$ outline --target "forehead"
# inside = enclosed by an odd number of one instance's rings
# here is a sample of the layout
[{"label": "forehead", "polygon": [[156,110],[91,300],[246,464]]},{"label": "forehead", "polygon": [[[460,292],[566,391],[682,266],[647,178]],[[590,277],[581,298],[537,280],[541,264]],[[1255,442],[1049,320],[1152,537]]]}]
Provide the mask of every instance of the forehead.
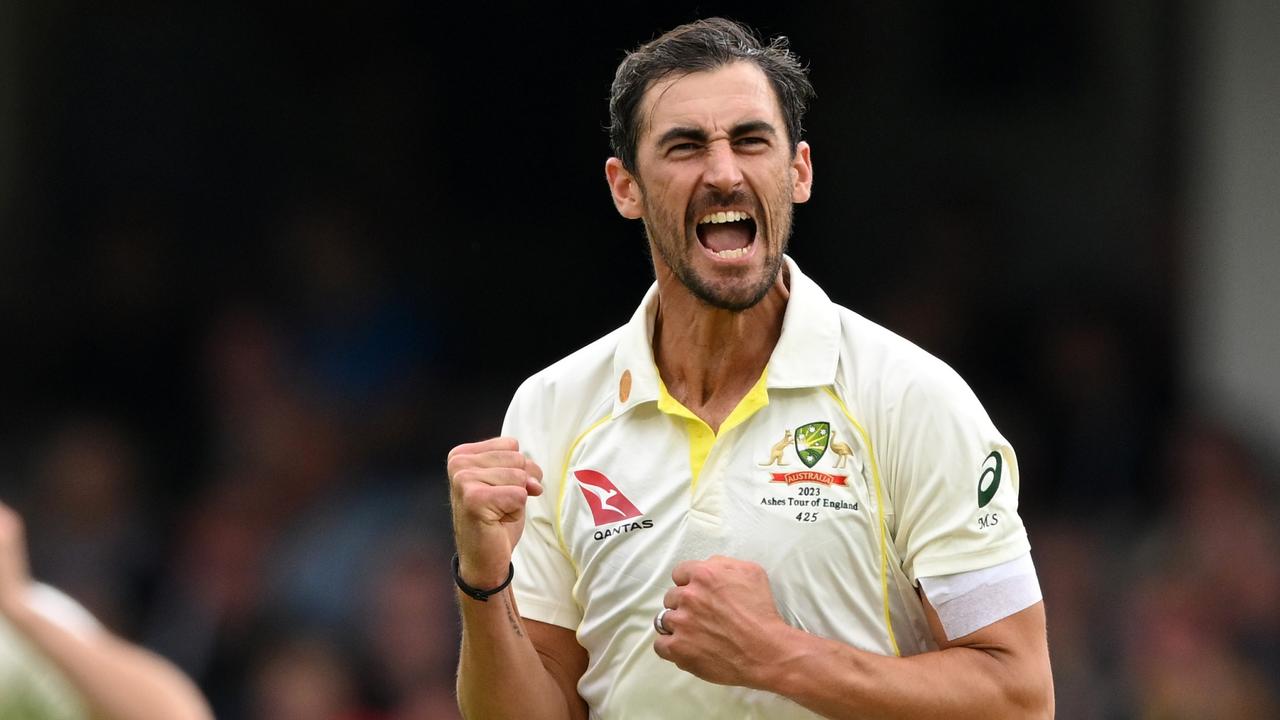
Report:
[{"label": "forehead", "polygon": [[710,71],[702,71],[661,79],[646,91],[642,104],[646,121],[641,139],[648,139],[675,127],[697,127],[713,132],[718,129],[726,130],[740,123],[750,121],[767,121],[781,132],[782,120],[780,106],[772,86],[762,70],[752,62],[735,62]]}]

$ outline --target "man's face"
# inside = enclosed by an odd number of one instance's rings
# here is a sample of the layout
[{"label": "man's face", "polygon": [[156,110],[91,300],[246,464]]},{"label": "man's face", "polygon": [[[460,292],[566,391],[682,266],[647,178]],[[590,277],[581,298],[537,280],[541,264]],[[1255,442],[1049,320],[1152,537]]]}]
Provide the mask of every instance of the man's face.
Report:
[{"label": "man's face", "polygon": [[[655,254],[655,265],[665,264],[694,295],[713,307],[740,311],[757,304],[775,282],[790,235],[793,203],[808,200],[812,172],[807,144],[801,143],[793,155],[775,92],[762,71],[752,63],[738,62],[713,70],[664,79],[649,88],[641,104],[642,133],[638,145],[634,185],[614,167],[608,174],[622,214],[642,217]],[[626,208],[618,194],[631,194]]]}]

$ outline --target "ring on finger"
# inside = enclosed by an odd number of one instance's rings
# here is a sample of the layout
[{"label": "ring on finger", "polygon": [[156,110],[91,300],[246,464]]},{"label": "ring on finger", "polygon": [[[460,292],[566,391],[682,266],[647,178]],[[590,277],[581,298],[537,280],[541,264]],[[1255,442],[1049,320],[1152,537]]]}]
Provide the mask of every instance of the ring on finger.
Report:
[{"label": "ring on finger", "polygon": [[665,607],[657,613],[653,622],[656,632],[661,635],[672,635],[673,631],[664,624],[664,617],[671,609]]}]

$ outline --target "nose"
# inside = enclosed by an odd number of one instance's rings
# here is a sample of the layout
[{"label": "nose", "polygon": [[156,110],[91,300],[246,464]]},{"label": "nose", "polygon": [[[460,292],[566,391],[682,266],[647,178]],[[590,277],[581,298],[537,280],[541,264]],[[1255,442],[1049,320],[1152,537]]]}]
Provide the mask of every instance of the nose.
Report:
[{"label": "nose", "polygon": [[706,167],[704,173],[704,181],[706,185],[724,193],[729,193],[739,188],[743,181],[743,177],[734,152],[730,143],[726,141],[718,141],[710,143],[706,155]]}]

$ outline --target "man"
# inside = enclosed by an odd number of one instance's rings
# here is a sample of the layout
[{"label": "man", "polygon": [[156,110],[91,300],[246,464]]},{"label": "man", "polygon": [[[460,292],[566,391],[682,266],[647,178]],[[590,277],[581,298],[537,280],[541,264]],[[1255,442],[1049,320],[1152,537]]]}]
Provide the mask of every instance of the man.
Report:
[{"label": "man", "polygon": [[167,661],[127,643],[106,631],[80,605],[51,587],[32,582],[28,574],[23,525],[17,513],[0,502],[0,717],[33,720],[207,720],[213,716],[193,683]]},{"label": "man", "polygon": [[611,99],[613,156],[605,167],[617,211],[645,224],[657,281],[629,324],[527,380],[514,397],[501,437],[455,448],[449,455],[463,639],[458,687],[460,707],[471,718],[794,718],[1051,717],[1053,701],[1042,606],[1024,529],[1016,513],[1017,460],[968,388],[948,367],[900,338],[833,303],[785,256],[793,204],[808,201],[812,184],[811,147],[800,139],[800,121],[812,88],[782,39],[763,47],[749,30],[716,18],[679,27],[630,54],[618,68]]}]

